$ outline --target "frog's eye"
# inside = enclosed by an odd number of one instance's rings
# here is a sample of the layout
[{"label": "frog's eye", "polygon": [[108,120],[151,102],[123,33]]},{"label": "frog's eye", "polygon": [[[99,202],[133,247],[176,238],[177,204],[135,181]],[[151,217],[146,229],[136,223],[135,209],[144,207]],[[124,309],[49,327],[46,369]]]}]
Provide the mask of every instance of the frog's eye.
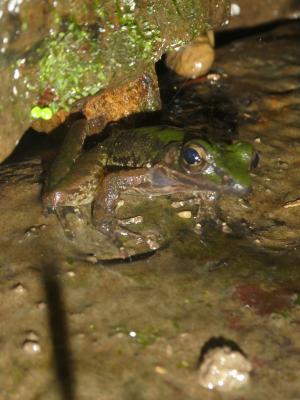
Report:
[{"label": "frog's eye", "polygon": [[191,172],[195,172],[200,170],[205,166],[206,162],[207,153],[203,147],[197,144],[189,144],[184,147],[182,151],[182,159],[184,166],[187,170]]}]

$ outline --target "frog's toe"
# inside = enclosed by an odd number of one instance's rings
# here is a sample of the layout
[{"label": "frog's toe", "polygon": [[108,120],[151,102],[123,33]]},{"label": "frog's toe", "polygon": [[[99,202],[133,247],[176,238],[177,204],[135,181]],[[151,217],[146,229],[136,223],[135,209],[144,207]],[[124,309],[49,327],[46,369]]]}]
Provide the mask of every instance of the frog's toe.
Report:
[{"label": "frog's toe", "polygon": [[144,237],[144,239],[146,242],[150,250],[157,250],[161,247],[162,239],[161,235],[158,234],[153,232],[148,232]]},{"label": "frog's toe", "polygon": [[131,253],[133,250],[133,254],[144,252],[154,251],[158,250],[161,246],[162,242],[162,238],[156,233],[152,232],[146,232],[142,234],[130,231],[128,229],[120,228],[115,232],[115,237],[118,242],[121,243],[124,248]]},{"label": "frog's toe", "polygon": [[62,228],[67,239],[72,240],[74,240],[76,237],[74,225],[74,220],[76,220],[76,223],[80,222],[82,219],[80,215],[80,211],[77,208],[64,206],[65,207],[59,207],[55,208],[55,212]]},{"label": "frog's toe", "polygon": [[141,216],[137,216],[128,218],[121,219],[117,219],[119,227],[120,226],[125,226],[135,224],[139,224],[143,222],[143,217]]}]

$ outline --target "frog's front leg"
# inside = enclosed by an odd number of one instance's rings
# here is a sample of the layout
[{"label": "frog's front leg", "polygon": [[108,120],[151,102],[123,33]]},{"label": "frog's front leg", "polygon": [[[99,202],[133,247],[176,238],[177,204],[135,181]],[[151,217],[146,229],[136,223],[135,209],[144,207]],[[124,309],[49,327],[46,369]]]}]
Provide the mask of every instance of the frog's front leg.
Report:
[{"label": "frog's front leg", "polygon": [[81,154],[83,145],[87,135],[88,129],[88,121],[82,119],[75,122],[68,131],[59,151],[49,169],[46,176],[44,190],[44,197],[56,187],[69,173],[72,168],[73,168],[76,161]]},{"label": "frog's front leg", "polygon": [[93,206],[93,222],[96,227],[106,235],[110,236],[113,240],[117,241],[120,246],[122,246],[122,237],[128,239],[133,239],[136,245],[140,243],[147,246],[151,251],[156,249],[160,246],[153,234],[148,234],[144,236],[131,232],[125,228],[126,222],[116,218],[115,216],[119,198],[121,193],[133,187],[138,192],[139,188],[146,187],[152,183],[152,177],[147,168],[140,168],[132,170],[120,171],[108,174],[103,180],[96,197]]}]

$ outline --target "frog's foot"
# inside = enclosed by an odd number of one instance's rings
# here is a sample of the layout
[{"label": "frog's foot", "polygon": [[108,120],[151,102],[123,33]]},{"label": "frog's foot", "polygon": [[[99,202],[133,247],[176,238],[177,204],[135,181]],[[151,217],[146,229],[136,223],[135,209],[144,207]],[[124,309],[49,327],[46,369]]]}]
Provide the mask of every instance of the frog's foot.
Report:
[{"label": "frog's foot", "polygon": [[83,212],[80,208],[71,206],[64,206],[60,207],[56,207],[55,210],[56,215],[60,223],[65,235],[69,240],[73,240],[77,237],[75,232],[76,230],[74,226],[74,221],[75,219],[77,224],[86,219],[86,216],[84,216]]},{"label": "frog's foot", "polygon": [[218,216],[217,216],[215,204],[216,198],[216,193],[211,191],[203,191],[198,193],[196,197],[177,200],[177,199],[171,203],[171,207],[177,210],[177,215],[183,218],[193,218],[193,222],[194,224],[193,229],[195,233],[199,234],[203,234],[203,224],[208,220],[213,220],[219,222]]},{"label": "frog's foot", "polygon": [[144,219],[140,216],[130,218],[126,219],[116,219],[116,218],[105,220],[95,226],[102,232],[102,233],[111,238],[114,244],[124,251],[124,254],[127,253],[129,257],[138,252],[139,254],[141,251],[154,251],[161,247],[162,239],[161,235],[157,232],[151,231],[144,232],[143,234],[134,232],[127,228],[128,225],[137,224],[141,223]]}]

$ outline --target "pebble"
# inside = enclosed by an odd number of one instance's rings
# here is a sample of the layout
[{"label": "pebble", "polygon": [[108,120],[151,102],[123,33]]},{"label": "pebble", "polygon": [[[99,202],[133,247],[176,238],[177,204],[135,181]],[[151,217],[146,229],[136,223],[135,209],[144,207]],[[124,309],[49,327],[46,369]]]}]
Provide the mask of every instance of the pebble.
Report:
[{"label": "pebble", "polygon": [[22,294],[26,292],[26,290],[24,286],[20,283],[16,284],[15,287],[14,285],[12,289],[15,293],[19,294]]},{"label": "pebble", "polygon": [[193,216],[192,215],[191,211],[180,211],[182,212],[178,212],[177,215],[178,216],[181,218],[185,219],[189,219]]},{"label": "pebble", "polygon": [[167,66],[179,75],[188,79],[194,79],[204,75],[208,72],[212,65],[215,57],[213,32],[209,31],[206,35],[202,35],[194,39],[190,44],[180,48],[180,50],[168,52],[166,56],[166,62]]},{"label": "pebble", "polygon": [[167,373],[167,370],[164,368],[158,365],[155,367],[155,372],[161,375],[163,375]]},{"label": "pebble", "polygon": [[233,350],[227,346],[210,349],[205,355],[199,369],[198,382],[205,388],[222,392],[228,392],[232,390],[237,389],[247,384],[249,380],[252,368],[251,364],[241,352]]},{"label": "pebble", "polygon": [[23,343],[23,350],[28,354],[35,354],[41,351],[41,349],[39,341],[39,337],[37,333],[33,331],[28,331],[26,335],[26,338]]},{"label": "pebble", "polygon": [[39,342],[34,340],[28,340],[26,339],[23,343],[23,350],[28,354],[35,354],[40,352],[41,350],[41,348]]}]

